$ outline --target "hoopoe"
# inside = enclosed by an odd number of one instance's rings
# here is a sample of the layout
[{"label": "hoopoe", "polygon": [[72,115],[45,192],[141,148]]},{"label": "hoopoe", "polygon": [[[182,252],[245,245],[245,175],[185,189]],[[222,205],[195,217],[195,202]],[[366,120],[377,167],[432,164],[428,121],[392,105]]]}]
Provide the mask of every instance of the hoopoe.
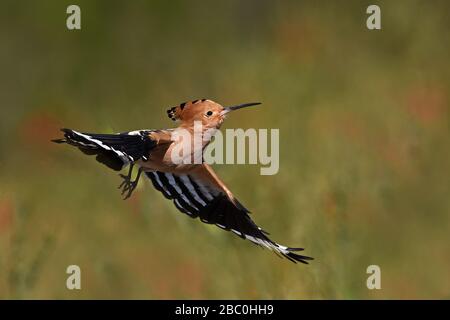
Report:
[{"label": "hoopoe", "polygon": [[[211,100],[203,99],[183,103],[166,111],[169,118],[180,123],[179,128],[158,130],[139,130],[114,134],[99,134],[83,133],[69,129],[61,129],[64,134],[64,138],[51,141],[58,143],[66,143],[77,147],[84,153],[88,155],[95,155],[97,161],[118,172],[128,165],[129,170],[127,175],[120,174],[123,180],[119,186],[125,199],[129,197],[137,185],[142,173],[150,179],[155,189],[162,193],[167,199],[172,200],[177,209],[192,218],[199,218],[203,223],[214,224],[223,229],[234,233],[245,239],[249,240],[255,244],[269,249],[293,262],[300,262],[306,264],[314,258],[294,253],[304,248],[293,248],[281,245],[271,240],[268,233],[256,225],[249,216],[250,211],[241,204],[219,178],[210,166],[204,162],[196,163],[188,162],[174,163],[172,154],[182,141],[175,138],[177,132],[183,129],[193,134],[194,123],[201,123],[202,135],[209,130],[218,130],[228,114],[232,111],[251,106],[259,105],[261,103],[249,103],[225,107]],[[203,149],[211,142],[212,135],[204,135],[201,144],[193,147],[188,155],[182,157],[193,157],[195,153],[203,154]],[[132,171],[135,166],[139,167],[136,178],[132,181]]]}]

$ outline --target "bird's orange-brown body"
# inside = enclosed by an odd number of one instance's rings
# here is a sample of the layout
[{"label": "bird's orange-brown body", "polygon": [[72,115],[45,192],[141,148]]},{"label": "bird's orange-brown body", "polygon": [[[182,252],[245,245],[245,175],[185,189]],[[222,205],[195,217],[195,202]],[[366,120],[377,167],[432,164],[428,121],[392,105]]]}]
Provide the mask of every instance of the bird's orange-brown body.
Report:
[{"label": "bird's orange-brown body", "polygon": [[[172,201],[179,210],[193,218],[199,217],[203,222],[213,224],[278,253],[292,261],[305,263],[313,258],[293,253],[304,249],[287,247],[278,244],[269,239],[266,232],[260,228],[250,219],[249,212],[234,196],[209,165],[202,161],[203,150],[210,142],[214,132],[220,128],[228,113],[235,110],[259,104],[260,103],[250,103],[229,107],[225,107],[211,100],[203,99],[183,103],[166,111],[169,118],[180,123],[177,128],[161,130],[140,130],[116,134],[96,134],[82,133],[69,129],[63,129],[65,139],[53,140],[58,143],[67,143],[77,147],[86,154],[95,155],[97,160],[115,170],[120,170],[129,164],[130,168],[128,175],[120,175],[124,179],[120,187],[126,198],[130,197],[138,182],[142,172],[152,181],[155,188]],[[135,165],[139,167],[136,179],[132,181],[132,170]]]}]

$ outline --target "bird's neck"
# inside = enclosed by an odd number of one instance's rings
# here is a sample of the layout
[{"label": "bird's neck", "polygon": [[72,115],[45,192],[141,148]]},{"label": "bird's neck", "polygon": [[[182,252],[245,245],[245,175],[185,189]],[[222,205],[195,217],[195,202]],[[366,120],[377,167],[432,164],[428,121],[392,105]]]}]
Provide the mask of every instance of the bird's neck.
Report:
[{"label": "bird's neck", "polygon": [[199,121],[195,123],[188,125],[182,125],[175,130],[179,133],[183,132],[184,135],[189,134],[189,140],[197,146],[201,145],[202,149],[208,145],[211,141],[213,136],[217,132],[218,128],[214,126],[210,126],[203,124]]},{"label": "bird's neck", "polygon": [[173,143],[170,149],[171,151],[171,155],[175,154],[176,160],[171,160],[177,164],[182,163],[203,163],[203,152],[205,148],[211,141],[212,137],[218,129],[216,128],[208,128],[204,127],[202,128],[194,126],[181,126],[173,130],[171,139]]}]

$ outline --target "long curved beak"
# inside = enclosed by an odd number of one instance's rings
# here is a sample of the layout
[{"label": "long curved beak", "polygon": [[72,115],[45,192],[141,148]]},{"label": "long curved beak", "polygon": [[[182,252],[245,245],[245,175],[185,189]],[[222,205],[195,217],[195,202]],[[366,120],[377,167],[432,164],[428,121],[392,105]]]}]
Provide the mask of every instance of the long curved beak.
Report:
[{"label": "long curved beak", "polygon": [[251,103],[246,103],[238,105],[232,106],[230,106],[224,107],[223,112],[222,110],[221,114],[224,115],[232,111],[247,107],[258,105],[262,104],[259,102],[253,102]]}]

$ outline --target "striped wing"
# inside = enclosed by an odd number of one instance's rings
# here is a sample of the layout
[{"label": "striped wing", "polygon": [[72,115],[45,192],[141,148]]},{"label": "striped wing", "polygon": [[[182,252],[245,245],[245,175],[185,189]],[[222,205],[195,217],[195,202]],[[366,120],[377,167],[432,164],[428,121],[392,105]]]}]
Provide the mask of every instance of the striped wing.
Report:
[{"label": "striped wing", "polygon": [[84,153],[88,155],[95,155],[97,161],[104,164],[114,170],[119,171],[125,166],[140,159],[147,160],[151,150],[156,146],[157,142],[152,139],[150,134],[154,130],[139,130],[130,132],[126,132],[118,134],[103,134],[83,133],[70,129],[61,129],[64,133],[64,139],[52,140],[57,143],[66,143],[78,147]]},{"label": "striped wing", "polygon": [[252,221],[249,215],[249,211],[236,200],[232,200],[221,187],[210,182],[215,180],[213,179],[208,180],[204,175],[210,172],[207,170],[202,170],[201,175],[197,172],[186,174],[176,174],[165,172],[154,171],[145,173],[152,182],[154,187],[164,195],[168,199],[172,200],[178,210],[186,214],[192,218],[199,218],[203,223],[214,224],[225,230],[231,231],[244,239],[249,240],[257,245],[265,247],[285,257],[294,262],[301,262],[307,264],[312,258],[294,253],[294,251],[300,251],[304,249],[300,248],[290,248],[276,243],[268,238],[268,233],[263,230]]}]

